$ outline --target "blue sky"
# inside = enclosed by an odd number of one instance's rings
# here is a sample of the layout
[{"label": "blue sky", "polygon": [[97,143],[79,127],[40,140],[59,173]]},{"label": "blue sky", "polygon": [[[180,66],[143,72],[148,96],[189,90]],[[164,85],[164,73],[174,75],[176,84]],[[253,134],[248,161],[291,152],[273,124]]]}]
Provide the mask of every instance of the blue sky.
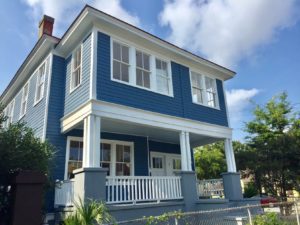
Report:
[{"label": "blue sky", "polygon": [[56,17],[54,35],[61,36],[86,3],[126,21],[197,54],[234,70],[238,73],[235,78],[226,82],[226,89],[229,106],[231,125],[234,129],[234,139],[242,140],[245,135],[243,131],[244,123],[251,118],[251,111],[254,106],[249,100],[262,104],[274,95],[284,91],[288,92],[290,100],[296,109],[300,110],[300,14],[299,1],[295,0],[253,0],[249,1],[243,0],[160,0],[145,1],[135,0],[113,0],[109,1],[103,0],[51,0],[16,0],[1,2],[0,15],[1,38],[0,45],[0,93],[3,91],[29,52],[37,41],[38,23],[43,14]]}]

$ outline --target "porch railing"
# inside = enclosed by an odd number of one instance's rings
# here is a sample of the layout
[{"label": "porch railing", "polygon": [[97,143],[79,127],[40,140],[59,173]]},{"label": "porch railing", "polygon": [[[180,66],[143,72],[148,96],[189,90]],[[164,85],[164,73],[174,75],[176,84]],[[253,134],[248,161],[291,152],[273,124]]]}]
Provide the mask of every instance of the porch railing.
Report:
[{"label": "porch railing", "polygon": [[107,203],[131,203],[153,201],[157,201],[181,199],[182,197],[180,178],[179,176],[155,176],[157,177],[149,176],[124,176],[120,177],[106,177]]},{"label": "porch railing", "polygon": [[197,185],[198,194],[200,198],[206,198],[223,197],[224,195],[223,179],[211,179],[209,180],[198,180]]},{"label": "porch railing", "polygon": [[66,180],[64,181],[59,181],[56,183],[55,192],[55,205],[58,206],[71,206],[73,205],[74,195],[74,181],[72,180]]}]

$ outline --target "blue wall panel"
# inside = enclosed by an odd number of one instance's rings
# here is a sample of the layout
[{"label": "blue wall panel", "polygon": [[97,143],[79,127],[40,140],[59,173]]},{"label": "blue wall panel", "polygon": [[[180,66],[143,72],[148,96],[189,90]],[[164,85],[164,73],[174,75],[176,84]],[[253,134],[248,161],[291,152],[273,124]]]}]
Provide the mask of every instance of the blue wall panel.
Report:
[{"label": "blue wall panel", "polygon": [[228,126],[226,111],[224,100],[222,82],[217,79],[217,84],[220,106],[220,110],[207,107],[192,103],[191,88],[189,76],[189,68],[174,62],[171,63],[174,97],[170,97],[124,84],[117,82],[111,80],[111,74],[110,37],[107,35],[102,33],[98,33],[97,66],[97,99],[141,109],[179,117],[191,119],[224,126]]},{"label": "blue wall panel", "polygon": [[66,60],[66,81],[65,96],[65,100],[64,115],[65,115],[71,112],[83,104],[89,99],[90,82],[90,78],[91,56],[91,35],[90,35],[83,41],[82,54],[82,82],[80,86],[72,92],[70,94],[70,85],[72,60],[72,56],[68,57]]},{"label": "blue wall panel", "polygon": [[150,140],[149,143],[149,149],[150,151],[159,152],[167,153],[172,154],[180,154],[180,145],[176,144],[166,143],[154,141]]}]

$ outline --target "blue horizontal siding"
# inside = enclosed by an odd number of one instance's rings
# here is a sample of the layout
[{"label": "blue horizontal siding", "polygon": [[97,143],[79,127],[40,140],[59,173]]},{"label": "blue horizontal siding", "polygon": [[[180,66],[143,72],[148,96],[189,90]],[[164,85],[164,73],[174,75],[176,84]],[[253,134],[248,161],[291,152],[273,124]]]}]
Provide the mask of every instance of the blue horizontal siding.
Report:
[{"label": "blue horizontal siding", "polygon": [[159,142],[150,140],[149,143],[149,150],[155,152],[167,153],[172,154],[180,154],[180,145],[176,144],[168,143]]},{"label": "blue horizontal siding", "polygon": [[70,93],[71,68],[72,60],[72,56],[68,57],[66,60],[66,79],[65,98],[64,115],[65,115],[73,111],[80,106],[85,103],[89,99],[90,81],[91,56],[91,35],[90,35],[83,41],[82,46],[82,81],[79,87],[72,92]]},{"label": "blue horizontal siding", "polygon": [[170,97],[124,84],[117,82],[111,80],[111,67],[110,44],[110,36],[99,32],[98,34],[97,59],[97,99],[105,101],[145,110],[173,116],[195,120],[223,126],[228,126],[223,92],[222,81],[217,80],[217,86],[220,105],[220,110],[192,103],[191,88],[188,68],[175,62],[171,62],[172,77],[174,97]]}]

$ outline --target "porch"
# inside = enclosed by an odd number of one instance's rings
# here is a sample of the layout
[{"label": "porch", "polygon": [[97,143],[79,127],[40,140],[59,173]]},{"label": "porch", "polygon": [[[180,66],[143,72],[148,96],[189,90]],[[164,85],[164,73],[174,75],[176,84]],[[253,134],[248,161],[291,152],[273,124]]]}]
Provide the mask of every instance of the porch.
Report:
[{"label": "porch", "polygon": [[[84,200],[91,198],[103,201],[111,205],[123,205],[143,203],[180,202],[198,201],[199,197],[197,193],[197,183],[194,169],[193,148],[224,139],[228,172],[234,174],[236,171],[231,142],[231,130],[228,128],[160,115],[145,115],[138,112],[125,112],[126,115],[134,115],[134,117],[116,116],[114,109],[107,110],[114,113],[99,113],[104,107],[91,114],[79,113],[79,117],[72,115],[62,120],[62,132],[67,138],[65,175],[64,180],[57,183],[54,203],[56,207],[72,206],[74,201],[80,198]],[[230,181],[229,186],[234,184]]]}]

